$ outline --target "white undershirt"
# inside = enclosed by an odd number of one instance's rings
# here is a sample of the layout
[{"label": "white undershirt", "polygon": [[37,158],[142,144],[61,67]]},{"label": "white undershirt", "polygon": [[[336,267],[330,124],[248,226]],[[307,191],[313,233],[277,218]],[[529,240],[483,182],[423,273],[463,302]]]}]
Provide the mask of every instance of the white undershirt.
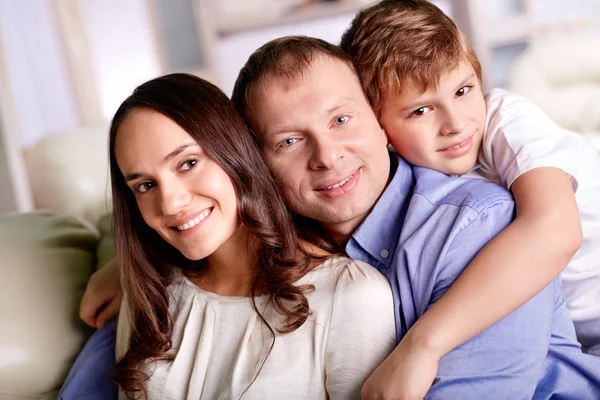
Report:
[{"label": "white undershirt", "polygon": [[509,188],[521,174],[539,167],[558,167],[570,176],[582,221],[583,243],[580,249],[562,273],[563,292],[576,328],[578,339],[595,354],[600,355],[600,156],[590,143],[581,135],[567,130],[554,123],[545,113],[525,99],[500,89],[494,89],[486,96],[487,112],[487,121],[477,167],[465,176],[474,177],[479,176]]},{"label": "white undershirt", "polygon": [[[259,374],[243,397],[249,399],[358,399],[363,382],[394,348],[396,339],[392,293],[388,281],[370,265],[336,256],[317,267],[301,279],[297,284],[315,284],[316,290],[307,296],[312,314],[300,328],[288,334],[276,333],[275,344]],[[172,296],[169,309],[174,322],[172,351],[176,356],[173,362],[157,362],[144,366],[145,371],[152,374],[148,383],[149,399],[238,399],[253,379],[272,341],[272,336],[252,306],[250,298],[221,296],[201,290],[179,273],[168,289]],[[117,331],[117,359],[125,353],[128,345],[128,320],[122,317]],[[266,305],[267,296],[258,296],[256,300],[257,306],[272,326],[282,318]]]}]

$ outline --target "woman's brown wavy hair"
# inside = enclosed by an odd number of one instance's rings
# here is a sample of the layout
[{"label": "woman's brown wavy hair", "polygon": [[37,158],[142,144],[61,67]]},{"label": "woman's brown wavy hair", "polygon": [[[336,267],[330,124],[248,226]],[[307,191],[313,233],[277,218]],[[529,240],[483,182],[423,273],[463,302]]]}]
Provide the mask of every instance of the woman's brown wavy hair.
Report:
[{"label": "woman's brown wavy hair", "polygon": [[144,222],[133,193],[126,184],[115,158],[115,138],[123,121],[132,113],[140,109],[152,109],[166,116],[183,128],[228,175],[234,186],[240,218],[258,244],[255,255],[259,272],[253,287],[253,294],[258,294],[258,287],[269,294],[274,309],[286,318],[284,326],[276,327],[280,332],[293,331],[302,325],[309,314],[308,300],[305,295],[313,286],[297,286],[293,283],[308,270],[312,260],[298,245],[297,236],[288,211],[267,166],[246,125],[230,101],[217,87],[202,79],[188,74],[171,74],[148,81],[140,86],[122,103],[111,122],[109,150],[110,154],[110,169],[114,210],[114,230],[120,277],[132,323],[132,332],[129,349],[115,367],[115,382],[129,394],[146,392],[145,382],[149,377],[139,367],[141,362],[153,360],[172,360],[171,345],[172,322],[168,314],[169,298],[167,287],[171,281],[174,267],[201,272],[204,262],[187,260]]}]

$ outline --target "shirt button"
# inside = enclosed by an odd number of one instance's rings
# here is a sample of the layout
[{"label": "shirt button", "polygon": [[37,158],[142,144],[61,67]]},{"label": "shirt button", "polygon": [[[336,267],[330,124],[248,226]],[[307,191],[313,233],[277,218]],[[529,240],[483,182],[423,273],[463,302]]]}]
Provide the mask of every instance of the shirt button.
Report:
[{"label": "shirt button", "polygon": [[389,255],[389,251],[386,249],[385,249],[380,252],[382,253],[380,253],[382,258],[387,258]]}]

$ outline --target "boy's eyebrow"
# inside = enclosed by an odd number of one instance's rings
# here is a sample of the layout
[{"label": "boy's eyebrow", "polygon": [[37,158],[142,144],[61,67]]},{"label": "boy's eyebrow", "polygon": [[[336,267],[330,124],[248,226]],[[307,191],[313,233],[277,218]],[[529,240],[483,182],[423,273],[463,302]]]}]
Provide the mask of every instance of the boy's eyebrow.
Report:
[{"label": "boy's eyebrow", "polygon": [[[199,144],[196,143],[188,143],[178,147],[164,157],[163,162],[164,164],[181,153],[186,149],[189,147],[194,146]],[[134,173],[127,174],[125,177],[125,181],[128,182],[139,178],[143,176],[143,174],[138,172],[134,172]]]},{"label": "boy's eyebrow", "polygon": [[458,86],[457,84],[457,89],[461,88],[463,86],[468,82],[475,78],[475,74],[474,73],[470,73],[465,79],[464,78]]},{"label": "boy's eyebrow", "polygon": [[416,108],[420,106],[424,103],[426,103],[429,101],[425,100],[418,100],[420,101],[416,101],[400,109],[400,113],[403,113],[410,110],[414,110]]},{"label": "boy's eyebrow", "polygon": [[[422,100],[416,101],[407,106],[400,109],[400,113],[405,112],[413,109],[418,107],[420,105],[428,102],[427,98],[426,100]],[[472,73],[471,73],[456,86],[456,90],[457,90],[463,86],[468,82],[474,79],[476,74]]]}]

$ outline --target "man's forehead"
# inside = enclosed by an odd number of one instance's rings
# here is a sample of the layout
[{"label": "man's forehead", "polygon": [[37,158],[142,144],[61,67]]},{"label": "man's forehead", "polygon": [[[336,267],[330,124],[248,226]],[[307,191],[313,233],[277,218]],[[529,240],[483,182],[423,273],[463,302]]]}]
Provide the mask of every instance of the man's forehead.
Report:
[{"label": "man's forehead", "polygon": [[266,77],[252,87],[247,98],[248,110],[252,127],[259,136],[270,133],[274,130],[279,130],[293,121],[294,117],[302,117],[310,115],[319,115],[328,113],[344,104],[350,103],[364,97],[358,78],[353,70],[341,60],[326,56],[317,56],[312,60],[310,65],[292,76],[287,75],[280,77],[275,74]]}]

